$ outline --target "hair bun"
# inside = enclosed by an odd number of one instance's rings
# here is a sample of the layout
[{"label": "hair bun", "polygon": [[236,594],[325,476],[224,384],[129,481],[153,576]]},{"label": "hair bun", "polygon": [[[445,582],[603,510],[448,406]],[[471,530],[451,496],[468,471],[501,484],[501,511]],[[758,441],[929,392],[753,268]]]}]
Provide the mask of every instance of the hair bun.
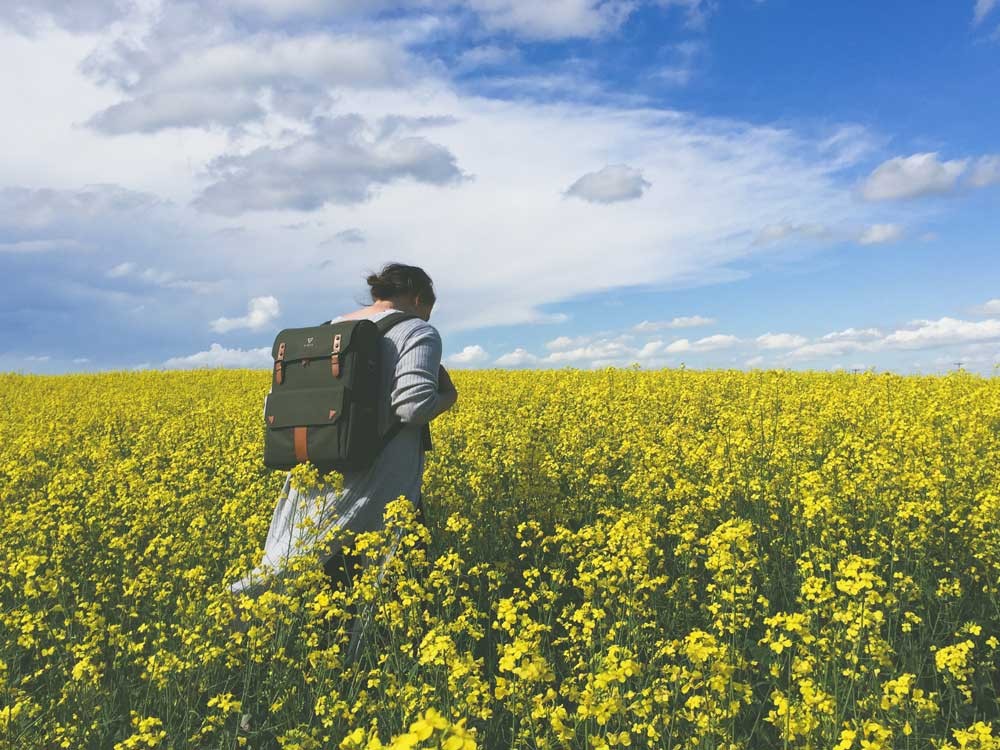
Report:
[{"label": "hair bun", "polygon": [[433,290],[433,283],[429,276],[421,268],[397,263],[391,263],[385,265],[378,274],[374,273],[369,274],[366,280],[369,286],[373,300],[382,299],[389,299],[402,295],[417,294],[421,296],[424,301],[433,304],[435,297]]}]

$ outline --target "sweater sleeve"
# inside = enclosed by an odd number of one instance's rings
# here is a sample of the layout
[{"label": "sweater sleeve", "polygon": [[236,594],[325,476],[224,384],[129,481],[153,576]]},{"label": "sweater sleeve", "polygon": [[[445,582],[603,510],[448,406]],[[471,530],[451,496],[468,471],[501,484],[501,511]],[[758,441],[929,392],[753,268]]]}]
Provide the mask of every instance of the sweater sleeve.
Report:
[{"label": "sweater sleeve", "polygon": [[442,352],[442,343],[439,333],[432,325],[422,326],[406,339],[399,351],[391,397],[392,409],[402,422],[408,424],[427,424],[440,412],[441,396],[438,392],[438,375]]}]

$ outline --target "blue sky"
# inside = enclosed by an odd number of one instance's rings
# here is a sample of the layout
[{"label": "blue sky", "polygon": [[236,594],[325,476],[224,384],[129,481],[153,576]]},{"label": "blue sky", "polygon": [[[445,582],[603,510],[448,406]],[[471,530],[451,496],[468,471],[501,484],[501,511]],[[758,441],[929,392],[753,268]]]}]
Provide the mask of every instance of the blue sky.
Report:
[{"label": "blue sky", "polygon": [[451,368],[570,366],[864,368],[940,373],[956,366],[989,374],[1000,361],[1000,98],[1000,1],[803,3],[790,0],[407,0],[211,0],[165,3],[158,0],[13,0],[0,7],[0,91],[11,113],[0,122],[0,269],[6,281],[0,304],[0,370],[51,373],[154,368],[269,367],[271,342],[280,328],[312,325],[365,304],[363,276],[389,260],[422,265],[434,279],[439,299],[433,315]]}]

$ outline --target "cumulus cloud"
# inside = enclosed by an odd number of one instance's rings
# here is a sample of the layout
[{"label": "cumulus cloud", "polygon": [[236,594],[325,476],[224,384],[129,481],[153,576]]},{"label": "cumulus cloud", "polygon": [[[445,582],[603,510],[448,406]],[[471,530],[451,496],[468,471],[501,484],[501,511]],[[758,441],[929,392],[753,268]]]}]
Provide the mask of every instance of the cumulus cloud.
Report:
[{"label": "cumulus cloud", "polygon": [[165,128],[222,126],[232,127],[263,118],[270,109],[307,119],[332,101],[328,92],[335,87],[376,87],[400,84],[417,66],[394,41],[361,35],[339,36],[322,33],[290,35],[264,32],[243,38],[203,40],[194,33],[182,43],[156,31],[140,48],[119,45],[90,57],[85,69],[97,78],[116,82],[127,94],[127,98],[96,113],[87,123],[103,133],[154,132]]},{"label": "cumulus cloud", "polygon": [[580,346],[588,341],[588,337],[584,336],[574,337],[560,336],[544,344],[551,351],[560,351]]},{"label": "cumulus cloud", "polygon": [[1000,316],[1000,298],[995,298],[988,301],[982,305],[981,312],[988,315],[996,315]]},{"label": "cumulus cloud", "polygon": [[864,230],[858,238],[858,242],[863,245],[868,245],[889,243],[897,241],[903,237],[903,228],[897,224],[888,223],[886,224],[874,224]]},{"label": "cumulus cloud", "polygon": [[639,170],[626,165],[619,164],[606,166],[600,170],[583,175],[566,190],[567,195],[574,196],[593,203],[601,203],[605,204],[638,199],[652,185],[642,175]]},{"label": "cumulus cloud", "polygon": [[[269,368],[273,366],[272,352],[270,347],[264,347],[249,349],[227,348],[218,343],[212,343],[207,351],[202,351],[189,355],[169,358],[162,363],[162,369],[230,368]],[[136,367],[144,369],[148,367],[147,363]]]},{"label": "cumulus cloud", "polygon": [[981,321],[968,321],[946,317],[935,320],[914,321],[913,328],[898,330],[890,334],[883,340],[886,347],[908,349],[923,349],[968,342],[1000,339],[1000,319],[989,319]]},{"label": "cumulus cloud", "polygon": [[494,363],[502,367],[521,367],[536,364],[540,358],[521,347],[518,347],[513,351],[500,356]]},{"label": "cumulus cloud", "polygon": [[639,361],[648,361],[664,354],[664,342],[660,340],[650,341],[638,346],[631,343],[634,337],[630,334],[624,333],[613,337],[603,336],[590,337],[582,336],[572,338],[563,336],[548,342],[545,347],[550,350],[547,355],[539,356],[520,348],[497,359],[496,364],[503,366],[523,366],[528,365],[536,367],[581,366],[591,368],[607,366],[620,366]]},{"label": "cumulus cloud", "polygon": [[271,325],[280,313],[280,308],[277,300],[274,296],[253,297],[248,304],[248,315],[236,318],[220,317],[210,323],[211,329],[220,333],[224,333],[234,329],[245,328],[252,330],[259,330]]},{"label": "cumulus cloud", "polygon": [[941,161],[936,152],[914,154],[907,157],[895,157],[884,162],[875,169],[862,185],[862,195],[868,200],[873,201],[909,198],[931,194],[948,192],[954,188],[958,179],[968,166],[968,159]]},{"label": "cumulus cloud", "polygon": [[190,91],[166,91],[142,95],[128,101],[114,105],[96,114],[88,121],[89,125],[104,133],[114,135],[135,132],[152,132],[171,127],[205,127],[213,125],[227,125],[263,117],[266,111],[250,94],[240,92]]},{"label": "cumulus cloud", "polygon": [[698,315],[692,316],[679,316],[666,321],[652,321],[644,320],[640,323],[634,326],[633,330],[641,332],[654,332],[659,330],[698,327],[714,324],[715,319]]},{"label": "cumulus cloud", "polygon": [[980,321],[971,321],[945,317],[935,320],[917,320],[884,336],[877,328],[849,329],[828,334],[815,341],[793,349],[787,356],[792,360],[812,359],[861,352],[878,352],[890,350],[920,350],[1000,340],[1000,319],[993,318]]},{"label": "cumulus cloud", "polygon": [[446,361],[451,364],[461,366],[467,366],[480,364],[489,359],[489,354],[481,345],[471,345],[463,348],[461,352],[452,355],[446,358]]},{"label": "cumulus cloud", "polygon": [[987,155],[979,158],[975,161],[968,177],[969,184],[978,188],[986,187],[990,185],[1000,183],[1000,155]]},{"label": "cumulus cloud", "polygon": [[620,337],[616,339],[601,339],[570,349],[553,351],[543,360],[547,363],[553,364],[577,362],[590,362],[616,359],[634,354],[634,349],[629,346],[626,339]]},{"label": "cumulus cloud", "polygon": [[800,335],[787,333],[772,333],[768,332],[757,337],[755,340],[759,347],[765,349],[788,349],[798,347],[807,343],[808,339]]},{"label": "cumulus cloud", "polygon": [[739,338],[733,335],[717,334],[711,336],[705,337],[693,342],[690,341],[686,338],[678,339],[666,347],[665,352],[670,353],[699,352],[712,351],[731,347],[739,343]]},{"label": "cumulus cloud", "polygon": [[234,215],[253,210],[283,209],[316,210],[326,203],[353,204],[369,200],[377,187],[406,178],[431,185],[445,185],[460,182],[464,177],[453,154],[445,147],[431,142],[421,136],[378,136],[361,116],[351,115],[317,121],[314,134],[302,137],[286,147],[261,147],[243,155],[225,155],[213,160],[208,172],[215,181],[195,200],[195,205],[202,210],[225,215]]}]

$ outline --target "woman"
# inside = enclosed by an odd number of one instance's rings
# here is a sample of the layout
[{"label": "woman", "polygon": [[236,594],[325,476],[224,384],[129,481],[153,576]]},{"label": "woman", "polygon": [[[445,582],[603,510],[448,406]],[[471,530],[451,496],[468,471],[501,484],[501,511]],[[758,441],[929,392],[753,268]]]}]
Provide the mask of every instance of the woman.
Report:
[{"label": "woman", "polygon": [[[386,432],[397,415],[404,427],[389,441],[369,469],[343,473],[343,488],[339,493],[325,484],[307,494],[292,488],[289,473],[272,517],[261,564],[248,576],[229,586],[232,593],[259,593],[258,575],[266,565],[279,570],[283,560],[297,553],[297,546],[323,536],[335,525],[359,532],[382,529],[385,504],[404,494],[417,508],[419,518],[423,519],[421,484],[424,467],[424,447],[422,436],[426,424],[457,403],[457,391],[441,362],[442,344],[438,330],[428,322],[436,299],[430,277],[420,267],[391,263],[367,278],[373,304],[330,321],[365,318],[375,321],[398,310],[418,316],[392,326],[382,338],[380,385],[382,397],[378,415],[380,435]],[[324,568],[332,581],[352,579],[360,566],[359,560],[334,549],[324,560]],[[313,522],[311,530],[301,529],[304,512]]]}]

